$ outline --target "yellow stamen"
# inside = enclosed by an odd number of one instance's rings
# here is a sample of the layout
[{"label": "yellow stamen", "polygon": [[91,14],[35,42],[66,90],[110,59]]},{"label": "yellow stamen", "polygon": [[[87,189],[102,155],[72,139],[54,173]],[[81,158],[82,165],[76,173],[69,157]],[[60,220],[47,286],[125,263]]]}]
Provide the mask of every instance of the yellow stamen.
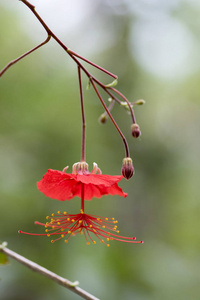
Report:
[{"label": "yellow stamen", "polygon": [[51,240],[51,243],[54,243],[54,240]]},{"label": "yellow stamen", "polygon": [[68,243],[68,240],[63,241],[66,243]]},{"label": "yellow stamen", "polygon": [[96,244],[96,241],[93,241],[93,244]]},{"label": "yellow stamen", "polygon": [[57,211],[58,214],[60,214],[60,211]]}]

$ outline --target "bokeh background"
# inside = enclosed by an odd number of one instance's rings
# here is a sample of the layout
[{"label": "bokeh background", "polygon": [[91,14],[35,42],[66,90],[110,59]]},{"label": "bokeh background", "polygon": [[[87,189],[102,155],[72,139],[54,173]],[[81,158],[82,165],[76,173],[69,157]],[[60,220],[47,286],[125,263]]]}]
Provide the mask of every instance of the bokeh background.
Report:
[{"label": "bokeh background", "polygon": [[[34,224],[35,220],[43,221],[47,215],[58,210],[79,211],[80,199],[62,202],[47,198],[37,190],[36,183],[49,168],[62,170],[66,165],[70,165],[80,160],[81,138],[81,119],[76,66],[58,45],[52,41],[8,70],[0,81],[0,241],[7,241],[9,248],[72,281],[78,280],[81,287],[101,299],[130,300],[135,299],[139,300],[200,299],[200,202],[199,181],[200,165],[199,158],[200,146],[200,2],[196,0],[137,0],[73,0],[33,0],[32,2],[49,26],[68,47],[119,76],[118,88],[131,100],[146,99],[146,105],[135,107],[136,117],[142,132],[139,140],[132,139],[130,130],[131,122],[125,110],[116,104],[113,114],[128,140],[135,169],[135,176],[130,181],[122,180],[119,185],[130,195],[126,198],[105,197],[86,203],[86,211],[103,216],[114,216],[119,222],[120,234],[133,235],[146,243],[137,245],[115,242],[108,248],[101,244],[87,246],[83,238],[75,237],[67,245],[60,241],[52,245],[48,238],[19,235],[18,229],[30,232],[44,232]],[[0,68],[4,67],[8,62],[35,46],[46,38],[46,33],[28,8],[20,1],[0,0]],[[93,91],[84,89],[87,127],[87,161],[91,169],[93,161],[97,162],[104,174],[120,174],[124,150],[119,136],[109,120],[105,125],[97,123],[103,109]],[[5,300],[81,299],[80,297],[42,276],[33,272],[11,259],[10,265],[0,266],[0,299]],[[89,66],[90,71],[105,83],[109,83],[111,79]],[[84,87],[88,81],[84,78]]]}]

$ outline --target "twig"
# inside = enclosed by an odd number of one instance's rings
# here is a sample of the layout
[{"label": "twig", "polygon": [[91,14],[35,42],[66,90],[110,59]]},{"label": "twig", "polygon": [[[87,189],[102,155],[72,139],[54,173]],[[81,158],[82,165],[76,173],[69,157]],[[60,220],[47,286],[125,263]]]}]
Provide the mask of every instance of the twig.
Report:
[{"label": "twig", "polygon": [[6,65],[1,71],[0,73],[0,77],[13,65],[22,59],[26,56],[30,54],[41,47],[47,43],[48,43],[51,38],[51,36],[48,36],[46,40],[37,46],[25,53],[19,57],[17,59],[13,60]]},{"label": "twig", "polygon": [[78,282],[74,282],[74,283],[58,275],[39,265],[29,260],[15,252],[2,245],[2,247],[0,247],[0,252],[2,252],[6,255],[14,259],[32,270],[41,274],[51,279],[61,285],[67,288],[80,296],[84,299],[91,300],[99,300],[99,299],[77,286],[79,284]]}]

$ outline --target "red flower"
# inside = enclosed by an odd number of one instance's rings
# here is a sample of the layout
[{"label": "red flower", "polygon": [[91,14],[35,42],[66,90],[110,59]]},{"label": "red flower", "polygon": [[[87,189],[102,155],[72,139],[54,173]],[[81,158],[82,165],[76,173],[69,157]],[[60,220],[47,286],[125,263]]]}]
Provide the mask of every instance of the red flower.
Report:
[{"label": "red flower", "polygon": [[57,214],[52,214],[51,217],[47,216],[46,218],[51,221],[45,223],[35,222],[35,224],[44,226],[46,229],[46,234],[37,234],[20,231],[18,232],[24,234],[41,236],[56,237],[56,238],[51,240],[52,243],[63,238],[66,244],[72,235],[73,236],[80,234],[84,236],[88,245],[91,243],[96,244],[95,237],[100,240],[100,242],[110,246],[108,242],[113,240],[130,243],[143,243],[143,241],[135,241],[135,237],[126,237],[118,235],[117,225],[118,221],[113,218],[109,218],[101,217],[93,215],[85,214],[81,209],[81,213],[77,214],[69,214],[66,212],[62,213],[58,210]]},{"label": "red flower", "polygon": [[82,186],[84,186],[84,200],[90,200],[94,197],[99,198],[104,195],[117,195],[125,197],[129,194],[123,192],[121,188],[117,184],[124,176],[120,176],[102,175],[100,170],[95,163],[94,166],[93,171],[89,174],[88,165],[84,162],[73,164],[73,169],[72,174],[65,173],[68,167],[64,168],[64,170],[60,171],[49,169],[47,173],[43,177],[41,181],[37,182],[38,189],[48,197],[62,201],[69,200],[76,196],[81,197]]}]

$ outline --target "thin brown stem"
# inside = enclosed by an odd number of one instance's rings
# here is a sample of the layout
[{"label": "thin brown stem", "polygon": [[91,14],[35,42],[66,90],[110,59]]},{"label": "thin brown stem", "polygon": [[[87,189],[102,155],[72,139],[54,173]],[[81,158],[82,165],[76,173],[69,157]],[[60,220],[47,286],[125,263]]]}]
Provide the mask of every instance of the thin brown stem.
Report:
[{"label": "thin brown stem", "polygon": [[78,67],[78,77],[79,81],[80,95],[81,108],[82,122],[82,140],[81,157],[81,161],[84,162],[85,160],[85,153],[86,137],[86,127],[85,114],[84,109],[83,92],[82,87],[81,70],[79,65]]},{"label": "thin brown stem", "polygon": [[88,63],[89,64],[90,64],[96,68],[102,71],[112,77],[116,79],[118,78],[116,75],[107,70],[92,62],[81,56],[70,49],[68,47],[68,53],[70,53],[75,56]]},{"label": "thin brown stem", "polygon": [[0,77],[13,65],[25,57],[41,47],[47,43],[48,43],[51,38],[52,37],[48,35],[47,39],[43,42],[37,46],[30,50],[25,53],[19,57],[17,59],[13,60],[6,65],[1,71],[0,73]]},{"label": "thin brown stem", "polygon": [[116,128],[121,137],[124,144],[125,149],[126,157],[130,157],[129,149],[128,144],[125,137],[117,124],[114,119],[107,107],[97,88],[92,78],[91,81],[91,82],[95,91],[103,106],[108,115]]},{"label": "thin brown stem", "polygon": [[2,247],[4,248],[0,248],[0,251],[6,255],[14,259],[20,263],[31,269],[31,270],[39,273],[47,277],[61,285],[67,288],[80,296],[84,299],[91,300],[99,300],[99,299],[77,286],[77,282],[74,283],[58,275],[39,265],[11,250],[6,247]]}]

